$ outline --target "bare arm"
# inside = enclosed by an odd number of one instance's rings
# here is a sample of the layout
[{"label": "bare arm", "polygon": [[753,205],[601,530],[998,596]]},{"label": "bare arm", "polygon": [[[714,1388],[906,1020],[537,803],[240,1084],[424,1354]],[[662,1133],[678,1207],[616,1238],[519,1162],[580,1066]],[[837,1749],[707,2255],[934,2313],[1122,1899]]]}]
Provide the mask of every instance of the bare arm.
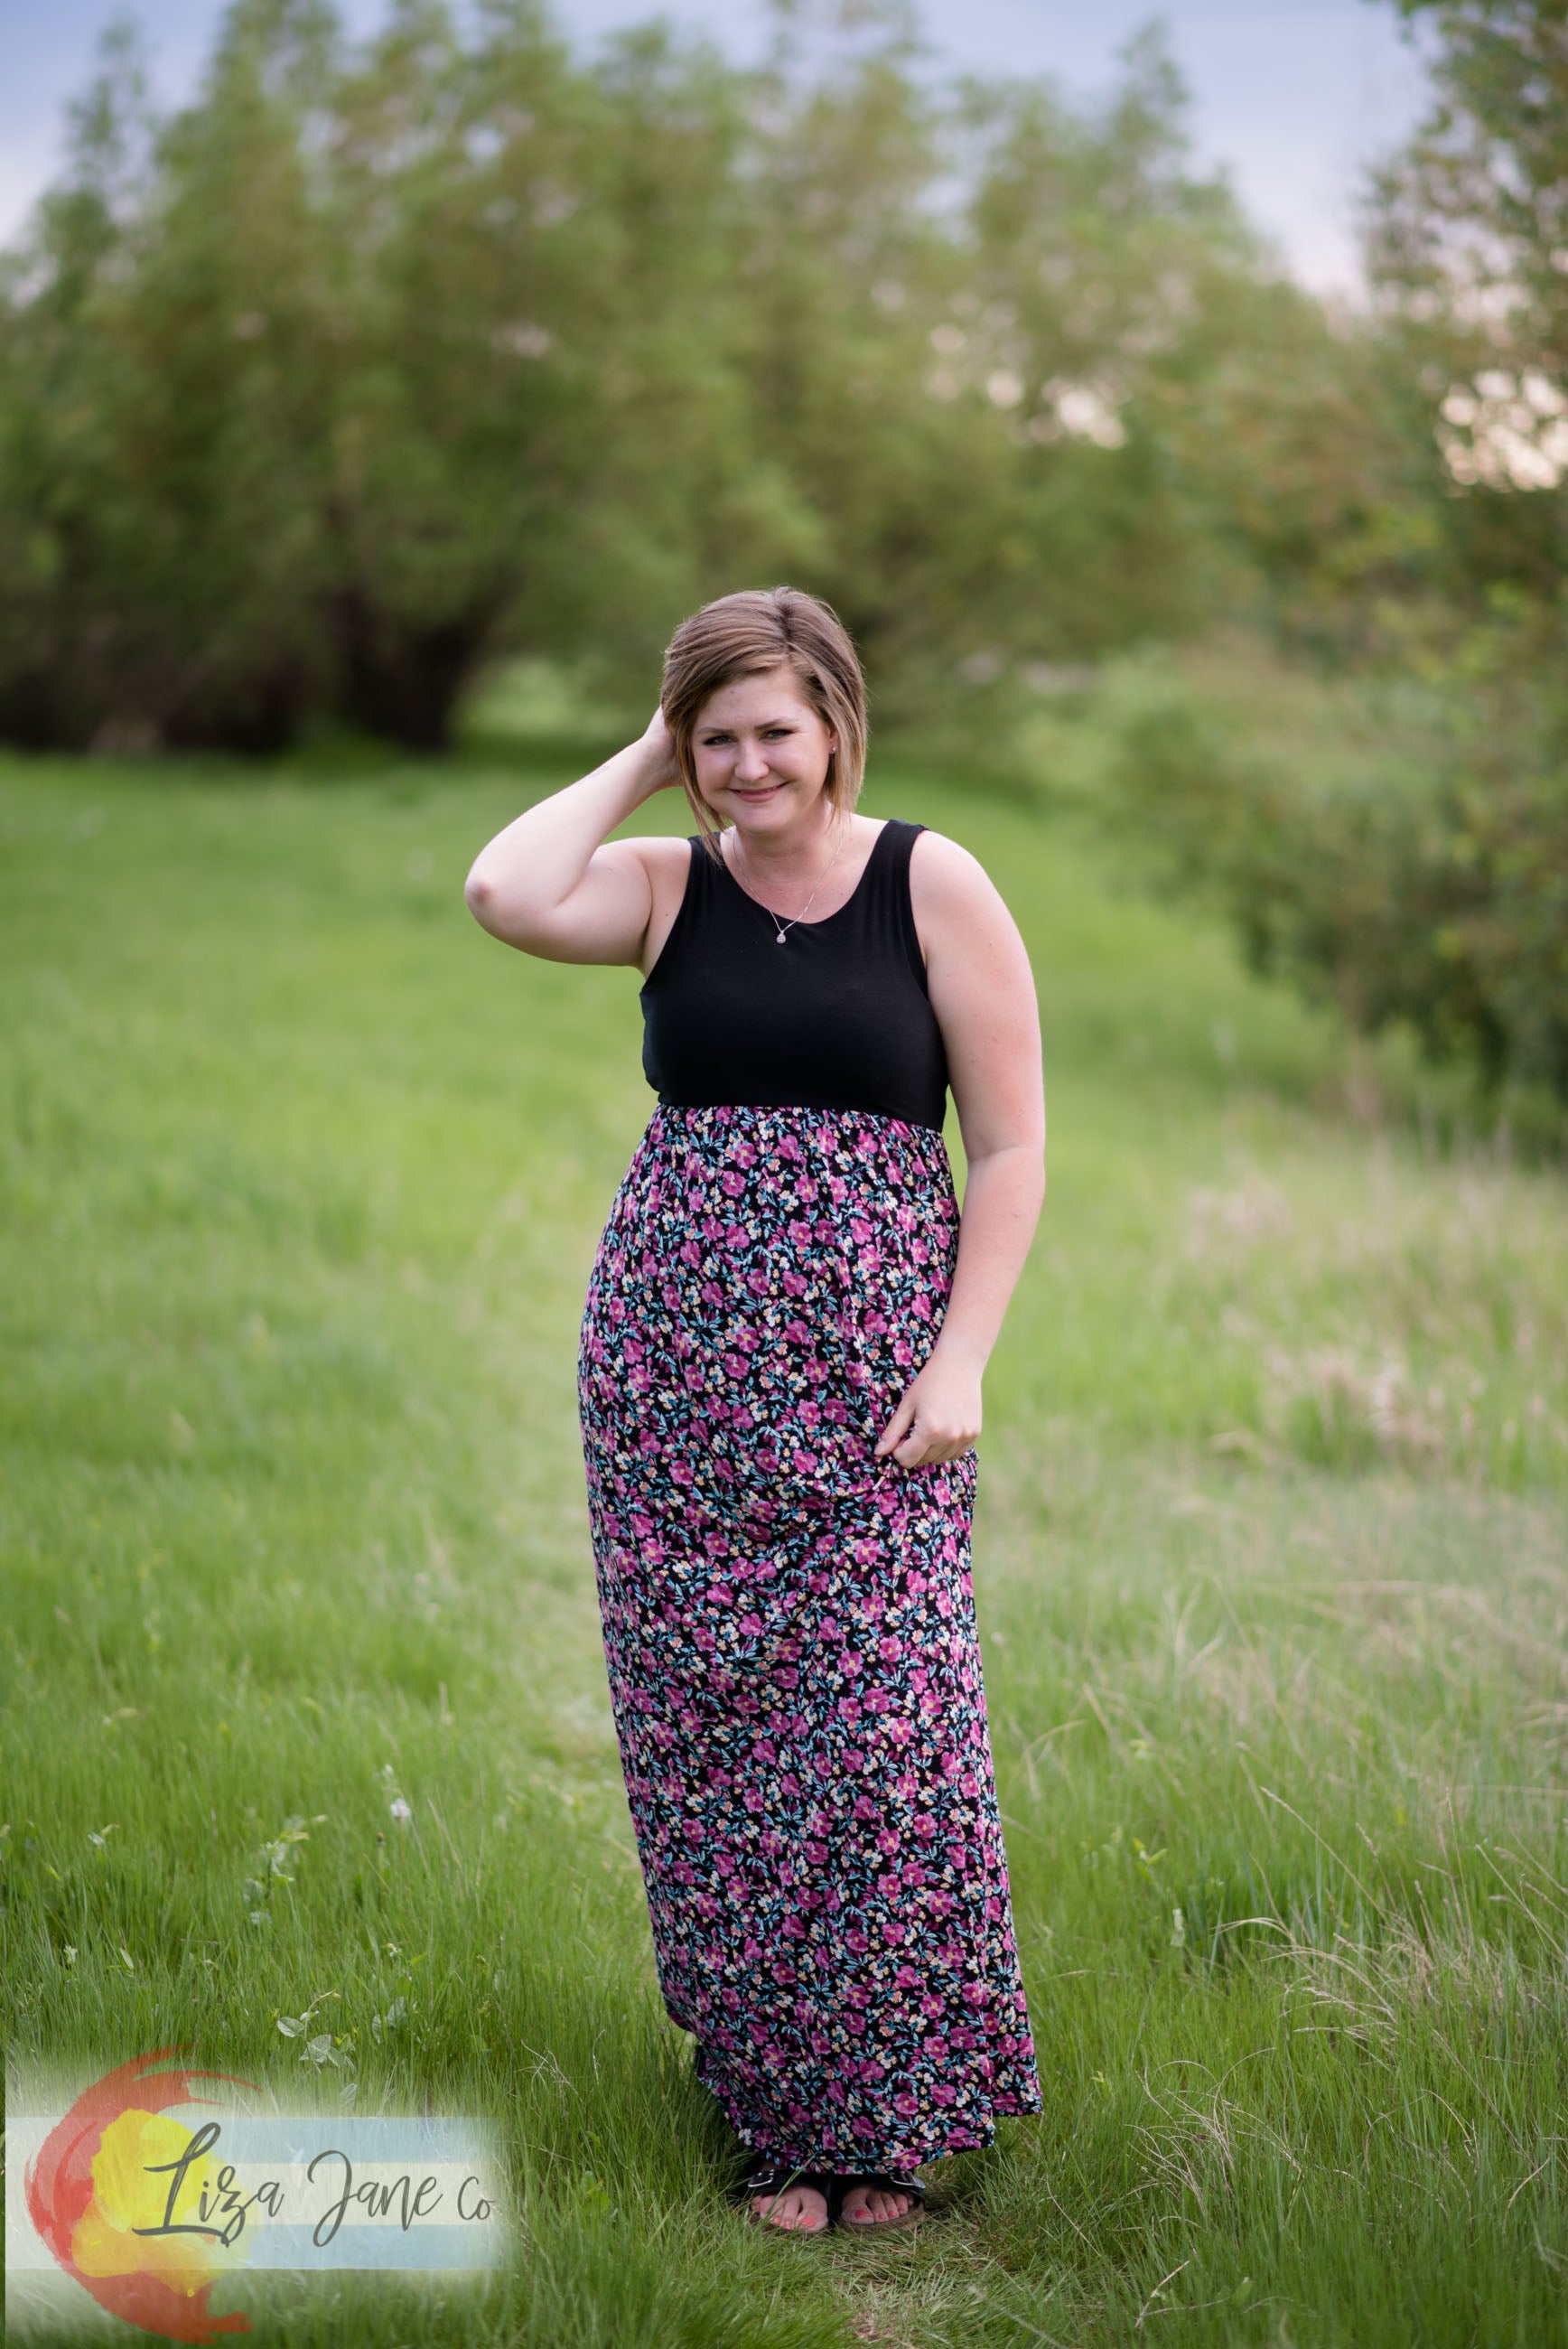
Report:
[{"label": "bare arm", "polygon": [[903,1398],[876,1447],[911,1466],[958,1457],[981,1431],[981,1378],[1030,1247],[1044,1195],[1046,1125],[1037,1002],[1026,950],[1005,903],[976,860],[952,841],[927,833],[918,841],[910,880],[927,951],[927,988],[944,1036],[968,1168],[954,1279],[941,1330],[925,1364]]},{"label": "bare arm", "polygon": [[465,885],[466,903],[481,926],[504,942],[544,959],[621,965],[638,961],[653,909],[652,884],[639,842],[607,842],[607,835],[652,794],[679,781],[662,713],[657,711],[645,734],[583,778],[527,810],[480,850]]}]

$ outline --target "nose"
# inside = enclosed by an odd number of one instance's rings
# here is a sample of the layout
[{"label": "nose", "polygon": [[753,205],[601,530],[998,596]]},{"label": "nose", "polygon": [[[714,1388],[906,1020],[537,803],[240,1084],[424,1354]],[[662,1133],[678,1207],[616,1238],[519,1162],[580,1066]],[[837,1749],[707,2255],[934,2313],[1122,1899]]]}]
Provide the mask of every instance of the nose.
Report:
[{"label": "nose", "polygon": [[758,782],[764,780],[769,772],[768,762],[760,744],[754,740],[750,742],[743,741],[739,747],[735,771],[737,782],[744,784]]}]

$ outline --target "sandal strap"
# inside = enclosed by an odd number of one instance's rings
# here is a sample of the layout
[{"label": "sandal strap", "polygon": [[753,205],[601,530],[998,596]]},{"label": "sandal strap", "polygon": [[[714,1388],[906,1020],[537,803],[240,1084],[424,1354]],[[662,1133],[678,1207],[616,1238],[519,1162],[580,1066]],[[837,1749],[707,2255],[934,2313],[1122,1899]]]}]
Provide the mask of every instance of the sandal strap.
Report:
[{"label": "sandal strap", "polygon": [[747,2196],[779,2193],[793,2186],[807,2187],[827,2193],[832,2182],[829,2174],[785,2165],[769,2168],[759,2168],[743,2180],[740,2191]]},{"label": "sandal strap", "polygon": [[860,2187],[871,2190],[903,2193],[913,2197],[918,2204],[924,2205],[925,2189],[921,2181],[912,2176],[889,2172],[858,2172],[836,2180],[841,2192],[846,2194],[851,2188]]}]

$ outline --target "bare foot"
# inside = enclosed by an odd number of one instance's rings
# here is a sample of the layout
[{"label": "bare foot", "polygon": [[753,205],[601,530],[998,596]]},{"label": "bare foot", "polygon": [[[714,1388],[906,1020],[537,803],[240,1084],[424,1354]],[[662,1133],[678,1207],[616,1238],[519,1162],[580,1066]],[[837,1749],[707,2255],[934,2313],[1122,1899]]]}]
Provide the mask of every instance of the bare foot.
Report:
[{"label": "bare foot", "polygon": [[794,2184],[772,2197],[758,2195],[752,2199],[751,2209],[766,2222],[788,2230],[810,2232],[822,2231],[829,2222],[826,2199],[820,2189]]},{"label": "bare foot", "polygon": [[840,2212],[841,2222],[852,2225],[870,2226],[902,2216],[911,2206],[912,2197],[906,2193],[870,2188],[856,2182],[845,2189]]}]

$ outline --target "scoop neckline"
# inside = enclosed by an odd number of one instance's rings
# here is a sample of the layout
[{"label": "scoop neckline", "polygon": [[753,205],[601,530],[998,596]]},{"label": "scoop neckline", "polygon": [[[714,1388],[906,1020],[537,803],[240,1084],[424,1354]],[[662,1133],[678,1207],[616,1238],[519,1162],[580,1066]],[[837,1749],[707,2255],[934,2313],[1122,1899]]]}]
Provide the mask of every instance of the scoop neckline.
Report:
[{"label": "scoop neckline", "polygon": [[746,902],[759,910],[777,926],[782,925],[788,929],[801,927],[813,930],[829,926],[851,908],[863,887],[892,819],[883,818],[861,874],[848,898],[830,914],[811,921],[778,916],[747,891],[733,872],[721,850],[718,856],[721,868],[734,888]]}]

